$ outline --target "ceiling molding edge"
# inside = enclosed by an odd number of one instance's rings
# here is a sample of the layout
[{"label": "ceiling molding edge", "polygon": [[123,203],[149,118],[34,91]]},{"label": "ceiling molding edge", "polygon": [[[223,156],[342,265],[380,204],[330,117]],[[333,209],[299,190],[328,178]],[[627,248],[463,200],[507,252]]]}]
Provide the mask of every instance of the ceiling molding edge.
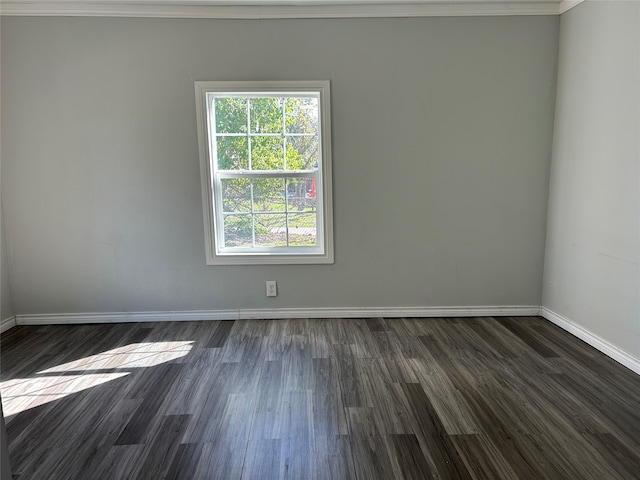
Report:
[{"label": "ceiling molding edge", "polygon": [[559,9],[558,14],[562,14],[568,11],[581,3],[582,3],[586,0],[562,0],[559,4]]},{"label": "ceiling molding edge", "polygon": [[0,16],[103,17],[193,18],[222,19],[276,19],[299,18],[345,18],[368,17],[435,17],[458,16],[502,16],[535,15],[559,15],[561,3],[579,3],[584,0],[564,0],[560,3],[546,2],[480,2],[475,1],[448,3],[365,4],[329,5],[239,5],[235,6],[219,5],[141,4],[130,3],[114,4],[71,1],[65,2],[0,2]]}]

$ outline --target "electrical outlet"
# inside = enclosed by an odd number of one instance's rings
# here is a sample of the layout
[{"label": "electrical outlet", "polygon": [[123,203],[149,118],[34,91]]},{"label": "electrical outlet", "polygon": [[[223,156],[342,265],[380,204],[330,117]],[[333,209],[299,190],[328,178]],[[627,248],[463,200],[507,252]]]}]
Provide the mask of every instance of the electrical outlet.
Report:
[{"label": "electrical outlet", "polygon": [[266,281],[266,296],[269,297],[273,297],[277,296],[277,282],[275,281]]}]

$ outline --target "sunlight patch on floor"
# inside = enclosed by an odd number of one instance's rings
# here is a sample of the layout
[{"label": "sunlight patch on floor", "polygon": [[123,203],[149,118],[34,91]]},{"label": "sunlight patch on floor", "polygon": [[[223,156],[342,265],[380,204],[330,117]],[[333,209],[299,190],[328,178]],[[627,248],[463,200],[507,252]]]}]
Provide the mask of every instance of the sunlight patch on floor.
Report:
[{"label": "sunlight patch on floor", "polygon": [[131,368],[152,367],[187,355],[192,347],[192,341],[183,341],[181,342],[152,342],[131,344],[98,354],[83,358],[38,372],[38,374],[58,373],[63,372],[125,368]]},{"label": "sunlight patch on floor", "polygon": [[3,411],[6,417],[25,411],[85,390],[129,375],[132,369],[153,367],[186,356],[192,348],[193,341],[181,341],[179,342],[151,342],[131,344],[43,370],[28,378],[15,378],[0,383]]}]

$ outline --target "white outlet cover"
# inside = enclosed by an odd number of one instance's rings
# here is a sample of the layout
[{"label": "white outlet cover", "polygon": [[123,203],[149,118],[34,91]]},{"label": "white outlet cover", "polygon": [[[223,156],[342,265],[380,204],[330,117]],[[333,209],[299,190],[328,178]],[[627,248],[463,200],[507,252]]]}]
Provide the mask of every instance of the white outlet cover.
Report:
[{"label": "white outlet cover", "polygon": [[274,297],[277,296],[277,282],[275,281],[266,281],[266,296],[270,297]]}]

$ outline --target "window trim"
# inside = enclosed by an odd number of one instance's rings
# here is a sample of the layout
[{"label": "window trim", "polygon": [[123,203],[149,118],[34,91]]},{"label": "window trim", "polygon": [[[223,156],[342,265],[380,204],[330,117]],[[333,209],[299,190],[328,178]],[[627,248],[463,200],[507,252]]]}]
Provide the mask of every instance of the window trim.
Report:
[{"label": "window trim", "polygon": [[[206,265],[296,264],[334,264],[333,241],[332,174],[331,163],[330,81],[275,81],[263,82],[241,81],[195,81],[195,93],[203,211],[206,254]],[[217,195],[211,151],[212,145],[209,135],[209,119],[207,113],[207,95],[207,93],[236,93],[249,95],[259,93],[273,94],[310,93],[318,95],[321,162],[319,166],[319,174],[322,180],[322,200],[316,209],[322,228],[318,240],[322,248],[320,252],[314,254],[304,247],[284,247],[287,251],[265,251],[225,252],[219,245],[215,195]]]}]

